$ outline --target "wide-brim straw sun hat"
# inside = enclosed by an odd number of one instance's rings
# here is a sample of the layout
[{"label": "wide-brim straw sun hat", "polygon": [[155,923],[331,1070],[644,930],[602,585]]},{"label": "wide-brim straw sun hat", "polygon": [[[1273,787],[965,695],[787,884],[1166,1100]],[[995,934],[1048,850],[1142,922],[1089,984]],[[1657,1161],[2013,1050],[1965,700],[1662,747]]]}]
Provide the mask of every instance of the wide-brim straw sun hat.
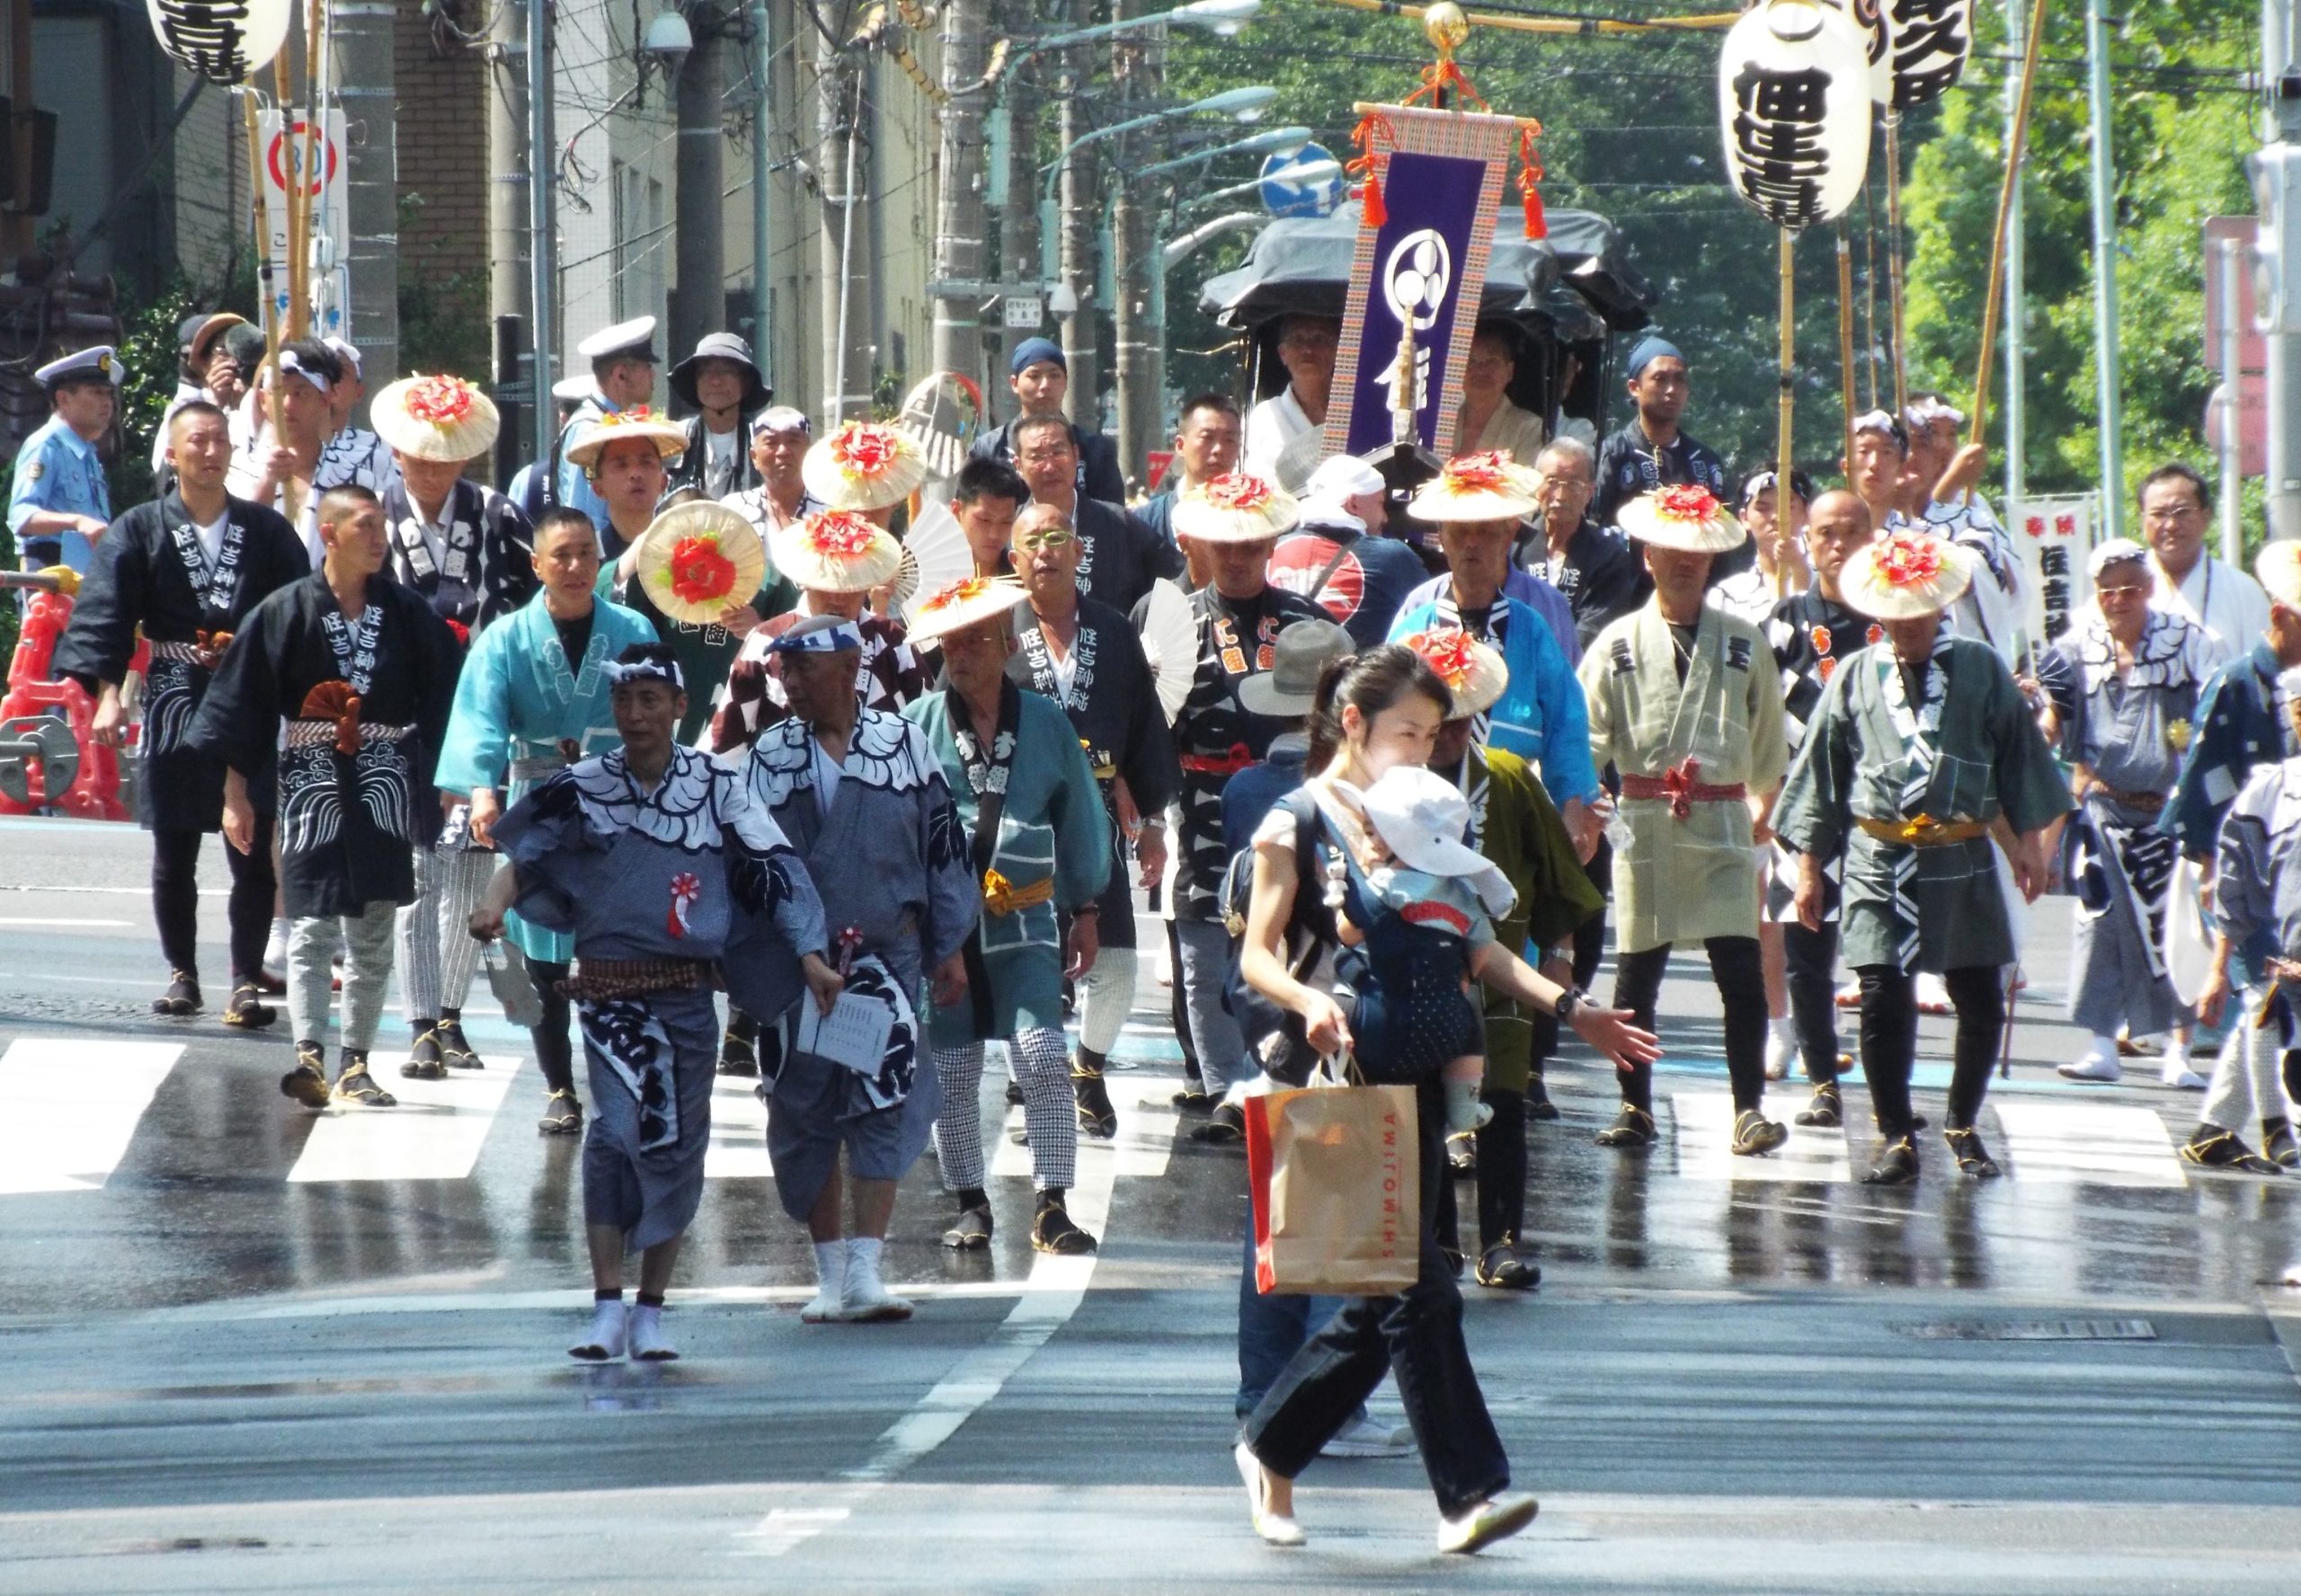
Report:
[{"label": "wide-brim straw sun hat", "polygon": [[1903,528],[1857,550],[1846,562],[1840,577],[1841,590],[1849,607],[1879,620],[1916,620],[1946,609],[1965,593],[1972,579],[1968,559],[1948,539]]},{"label": "wide-brim straw sun hat", "polygon": [[1620,507],[1616,519],[1620,529],[1631,537],[1654,546],[1692,553],[1717,554],[1739,547],[1747,537],[1745,528],[1708,489],[1691,484],[1669,484],[1629,501]]},{"label": "wide-brim straw sun hat", "polygon": [[755,526],[733,509],[712,501],[694,501],[662,511],[642,536],[636,554],[634,579],[657,609],[674,621],[701,625],[717,623],[729,607],[749,603],[764,585],[768,565],[766,547]]},{"label": "wide-brim straw sun hat", "polygon": [[1420,656],[1445,683],[1453,696],[1453,719],[1486,713],[1501,697],[1508,683],[1508,669],[1502,654],[1460,627],[1440,627],[1412,634],[1399,640]]},{"label": "wide-brim straw sun hat", "polygon": [[801,463],[801,477],[806,492],[832,510],[875,511],[902,503],[926,481],[929,470],[915,442],[895,426],[864,421],[850,421],[810,446]]},{"label": "wide-brim straw sun hat", "polygon": [[1268,479],[1246,472],[1231,472],[1190,486],[1177,500],[1170,518],[1176,534],[1204,543],[1248,543],[1274,539],[1293,529],[1300,522],[1300,506],[1293,497]]},{"label": "wide-brim straw sun hat", "polygon": [[813,513],[773,533],[772,552],[777,570],[801,589],[822,592],[843,593],[868,591],[893,580],[902,564],[902,547],[893,536],[856,512],[830,510]]},{"label": "wide-brim straw sun hat", "polygon": [[1408,515],[1430,524],[1487,522],[1525,519],[1538,510],[1538,474],[1516,463],[1506,449],[1460,455],[1445,462],[1439,474],[1417,490],[1408,505]]},{"label": "wide-brim straw sun hat", "polygon": [[595,469],[606,448],[619,441],[635,438],[648,439],[656,448],[660,457],[668,460],[685,453],[686,442],[684,430],[644,406],[605,413],[588,433],[564,450],[564,457],[587,471]]},{"label": "wide-brim straw sun hat", "polygon": [[493,403],[475,385],[456,376],[417,376],[396,380],[376,395],[370,403],[373,430],[395,451],[410,458],[459,464],[485,454],[493,448],[500,430],[500,414]]},{"label": "wide-brim straw sun hat", "polygon": [[1023,583],[1010,577],[971,576],[916,598],[905,611],[905,625],[909,641],[915,645],[931,644],[954,633],[1004,616],[1028,597]]}]

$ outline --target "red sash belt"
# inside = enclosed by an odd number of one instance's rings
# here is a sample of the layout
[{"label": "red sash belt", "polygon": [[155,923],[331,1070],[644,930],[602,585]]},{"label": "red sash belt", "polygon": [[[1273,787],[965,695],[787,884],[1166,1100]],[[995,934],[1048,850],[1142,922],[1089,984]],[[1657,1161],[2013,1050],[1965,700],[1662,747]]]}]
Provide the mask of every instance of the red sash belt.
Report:
[{"label": "red sash belt", "polygon": [[1689,818],[1692,803],[1743,802],[1748,793],[1745,783],[1710,784],[1696,780],[1700,761],[1691,757],[1658,777],[1624,773],[1621,776],[1622,794],[1626,799],[1666,801],[1675,818],[1682,820]]},{"label": "red sash belt", "polygon": [[1234,774],[1256,762],[1255,757],[1244,743],[1235,743],[1226,753],[1216,755],[1181,755],[1179,763],[1184,771],[1195,774],[1225,776]]}]

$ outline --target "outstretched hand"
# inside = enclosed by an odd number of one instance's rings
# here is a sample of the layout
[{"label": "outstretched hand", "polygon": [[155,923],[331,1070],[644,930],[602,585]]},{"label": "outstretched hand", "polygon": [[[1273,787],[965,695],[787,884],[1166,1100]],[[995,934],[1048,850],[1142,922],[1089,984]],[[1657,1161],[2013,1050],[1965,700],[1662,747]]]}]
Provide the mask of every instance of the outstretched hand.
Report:
[{"label": "outstretched hand", "polygon": [[1652,1063],[1663,1054],[1657,1035],[1637,1026],[1632,1015],[1627,1010],[1597,1007],[1586,1003],[1576,1006],[1568,1021],[1573,1029],[1586,1042],[1614,1060],[1619,1070],[1628,1070],[1638,1065]]}]

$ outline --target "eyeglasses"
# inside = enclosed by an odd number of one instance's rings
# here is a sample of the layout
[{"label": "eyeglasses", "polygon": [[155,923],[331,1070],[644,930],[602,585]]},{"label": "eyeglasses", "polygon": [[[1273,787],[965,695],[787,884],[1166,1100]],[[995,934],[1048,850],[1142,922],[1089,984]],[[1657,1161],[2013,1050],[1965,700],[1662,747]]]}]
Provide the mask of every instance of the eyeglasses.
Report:
[{"label": "eyeglasses", "polygon": [[1070,529],[1060,528],[1050,528],[1021,534],[1015,540],[1017,546],[1027,552],[1037,552],[1060,548],[1074,542],[1074,535]]},{"label": "eyeglasses", "polygon": [[2144,519],[2153,523],[2178,521],[2202,513],[2202,507],[2192,501],[2178,501],[2171,504],[2163,504],[2145,510]]}]

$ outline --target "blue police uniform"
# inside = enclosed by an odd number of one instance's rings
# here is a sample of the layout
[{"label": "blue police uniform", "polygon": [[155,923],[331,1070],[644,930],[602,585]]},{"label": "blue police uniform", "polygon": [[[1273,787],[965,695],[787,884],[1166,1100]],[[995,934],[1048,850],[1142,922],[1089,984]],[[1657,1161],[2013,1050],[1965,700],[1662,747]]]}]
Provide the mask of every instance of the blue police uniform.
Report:
[{"label": "blue police uniform", "polygon": [[94,445],[76,433],[59,416],[54,416],[27,438],[17,457],[9,503],[8,523],[27,571],[60,563],[84,574],[91,569],[93,554],[93,541],[77,530],[26,536],[23,528],[36,511],[92,516],[106,521],[111,519],[106,475]]}]

